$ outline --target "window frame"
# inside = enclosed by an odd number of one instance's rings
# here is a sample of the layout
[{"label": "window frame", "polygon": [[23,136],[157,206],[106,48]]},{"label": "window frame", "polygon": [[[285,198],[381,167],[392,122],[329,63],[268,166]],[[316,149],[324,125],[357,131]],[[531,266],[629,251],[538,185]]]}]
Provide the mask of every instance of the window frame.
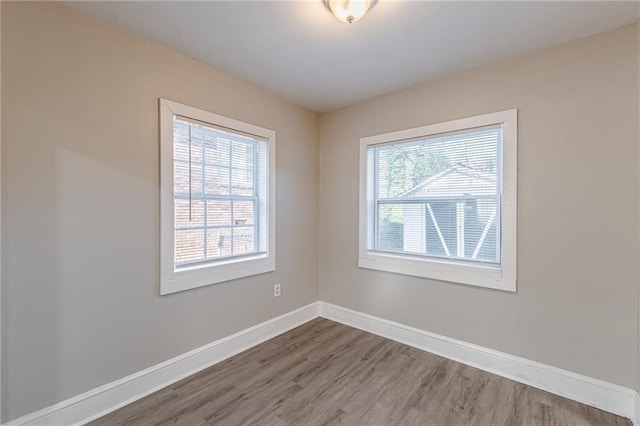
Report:
[{"label": "window frame", "polygon": [[[177,292],[273,271],[276,265],[275,254],[275,159],[276,137],[275,131],[165,99],[160,97],[159,102],[160,191],[160,294],[165,295]],[[176,270],[174,262],[174,196],[174,116],[180,116],[234,132],[256,136],[266,141],[268,159],[267,163],[266,205],[266,253],[235,256],[186,266]]]},{"label": "window frame", "polygon": [[[517,275],[517,109],[507,110],[366,137],[360,138],[359,169],[359,247],[358,266],[363,268],[433,279],[476,286],[515,292]],[[502,125],[502,150],[497,153],[502,175],[502,202],[501,207],[502,229],[501,264],[477,264],[448,259],[406,255],[394,253],[369,250],[369,240],[376,237],[370,233],[374,227],[368,225],[371,221],[369,203],[373,201],[373,197],[369,198],[367,183],[367,156],[369,148],[378,145],[386,145],[412,139],[425,138],[452,132],[470,130],[493,125]]]}]

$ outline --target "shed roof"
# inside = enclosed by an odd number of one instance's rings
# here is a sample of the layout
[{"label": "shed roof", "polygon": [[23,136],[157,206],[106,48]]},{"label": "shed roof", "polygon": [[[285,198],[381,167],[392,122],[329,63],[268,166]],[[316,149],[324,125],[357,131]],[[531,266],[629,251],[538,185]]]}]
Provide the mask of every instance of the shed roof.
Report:
[{"label": "shed roof", "polygon": [[470,195],[492,195],[496,194],[496,174],[479,170],[460,164],[458,164],[440,173],[435,175],[411,189],[399,196],[411,198],[418,197],[452,197]]}]

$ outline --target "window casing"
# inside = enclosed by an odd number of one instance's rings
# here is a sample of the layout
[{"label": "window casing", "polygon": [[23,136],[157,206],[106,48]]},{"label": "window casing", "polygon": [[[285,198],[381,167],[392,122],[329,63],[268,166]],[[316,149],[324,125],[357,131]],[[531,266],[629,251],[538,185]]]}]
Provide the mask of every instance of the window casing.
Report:
[{"label": "window casing", "polygon": [[275,132],[160,98],[161,208],[161,295],[275,270],[274,200],[275,188]]},{"label": "window casing", "polygon": [[366,268],[512,291],[516,290],[517,150],[517,110],[510,110],[380,135],[362,138],[360,152],[360,199],[359,266]]}]

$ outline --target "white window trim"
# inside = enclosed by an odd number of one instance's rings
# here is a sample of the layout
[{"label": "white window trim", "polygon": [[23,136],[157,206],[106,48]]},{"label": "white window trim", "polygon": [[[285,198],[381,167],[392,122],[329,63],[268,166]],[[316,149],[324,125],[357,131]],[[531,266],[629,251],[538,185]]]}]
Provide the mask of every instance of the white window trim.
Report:
[{"label": "white window trim", "polygon": [[[515,292],[517,273],[517,109],[498,112],[410,129],[360,138],[359,215],[359,267],[483,287]],[[367,204],[367,150],[369,146],[457,131],[497,124],[503,125],[502,174],[502,256],[500,265],[477,265],[453,261],[414,257],[376,252],[368,250],[368,222],[369,218]]]},{"label": "white window trim", "polygon": [[[276,265],[275,224],[275,154],[276,143],[274,131],[161,98],[159,99],[160,135],[160,294],[164,295],[208,285],[273,271]],[[233,130],[255,135],[265,139],[268,143],[267,210],[268,217],[267,250],[266,254],[235,258],[176,271],[174,266],[174,193],[173,158],[173,115],[179,115]]]}]

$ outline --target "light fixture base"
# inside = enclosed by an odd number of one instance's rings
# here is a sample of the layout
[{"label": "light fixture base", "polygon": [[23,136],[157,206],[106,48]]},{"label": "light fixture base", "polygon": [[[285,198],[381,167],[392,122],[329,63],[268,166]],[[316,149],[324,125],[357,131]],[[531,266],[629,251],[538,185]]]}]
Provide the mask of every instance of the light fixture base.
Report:
[{"label": "light fixture base", "polygon": [[342,22],[351,24],[361,19],[378,0],[323,0],[323,2],[327,8],[331,11],[338,20]]}]

